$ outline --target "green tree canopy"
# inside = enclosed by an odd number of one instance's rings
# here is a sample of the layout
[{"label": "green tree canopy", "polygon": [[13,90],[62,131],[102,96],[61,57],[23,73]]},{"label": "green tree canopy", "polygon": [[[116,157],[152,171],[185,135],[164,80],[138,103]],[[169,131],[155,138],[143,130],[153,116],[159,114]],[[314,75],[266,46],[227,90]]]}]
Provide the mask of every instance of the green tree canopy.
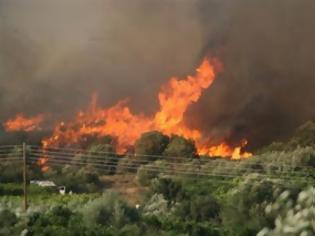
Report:
[{"label": "green tree canopy", "polygon": [[[264,212],[267,205],[275,200],[278,194],[282,191],[274,184],[269,180],[259,175],[251,174],[253,175],[249,175],[234,188],[229,191],[225,199],[226,203],[222,212],[222,216],[223,223],[226,227],[230,235],[241,236],[247,236],[256,235],[263,226],[270,225],[272,224],[266,216]],[[245,221],[247,225],[243,225]]]},{"label": "green tree canopy", "polygon": [[[151,132],[147,132],[142,134],[140,138],[135,142],[135,153],[138,155],[162,155],[165,149],[169,143],[169,137],[157,131],[153,131]],[[152,158],[155,159],[157,158]]]},{"label": "green tree canopy", "polygon": [[281,194],[276,201],[266,207],[266,213],[270,215],[276,214],[276,218],[272,229],[268,228],[264,228],[257,236],[280,236],[311,235],[315,235],[315,226],[314,222],[315,214],[315,188],[311,188],[301,192],[298,196],[297,200],[292,199],[290,192],[286,191]]},{"label": "green tree canopy", "polygon": [[168,156],[177,157],[182,157],[191,158],[196,156],[197,154],[197,152],[194,141],[186,139],[183,137],[175,135],[173,135],[170,140],[170,142],[167,147],[165,151],[164,150],[164,155]]}]

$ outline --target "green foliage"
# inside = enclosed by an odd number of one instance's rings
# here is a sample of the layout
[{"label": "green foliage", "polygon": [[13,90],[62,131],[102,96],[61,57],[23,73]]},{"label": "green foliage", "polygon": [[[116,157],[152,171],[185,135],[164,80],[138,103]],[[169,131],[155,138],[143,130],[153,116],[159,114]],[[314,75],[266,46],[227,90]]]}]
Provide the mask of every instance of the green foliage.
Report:
[{"label": "green foliage", "polygon": [[154,180],[151,186],[151,190],[155,193],[162,194],[165,199],[171,204],[173,204],[185,198],[185,193],[182,186],[181,182],[173,180],[174,179],[168,178],[160,178]]},{"label": "green foliage", "polygon": [[155,193],[145,204],[142,210],[142,213],[144,217],[153,217],[153,216],[158,218],[165,217],[171,214],[172,210],[169,209],[169,202],[164,198],[162,194],[159,194]]},{"label": "green foliage", "polygon": [[[263,154],[255,156],[254,157],[244,161],[240,163],[242,167],[253,168],[262,170],[267,173],[274,173],[277,171],[287,172],[290,171],[300,171],[304,173],[307,172],[311,173],[315,165],[315,150],[311,147],[307,147],[303,148],[299,147],[291,151],[271,152],[267,152]],[[308,169],[306,168],[308,165]],[[289,175],[292,176],[292,174]]]},{"label": "green foliage", "polygon": [[133,208],[129,206],[123,201],[113,192],[106,192],[102,197],[88,202],[82,210],[82,213],[86,222],[90,224],[96,224],[109,226],[120,227],[129,223],[135,222],[139,218],[137,211]]},{"label": "green foliage", "polygon": [[[91,236],[104,235],[171,235],[255,236],[260,230],[259,236],[292,235],[314,235],[314,188],[300,192],[315,178],[314,123],[308,123],[299,129],[289,143],[276,143],[263,150],[257,155],[246,160],[234,161],[219,159],[206,160],[201,158],[196,158],[196,149],[193,142],[175,135],[170,139],[157,132],[145,133],[136,143],[136,152],[141,155],[133,155],[120,158],[111,154],[114,150],[110,139],[91,145],[85,155],[79,155],[74,158],[73,163],[77,161],[87,164],[82,166],[68,165],[51,169],[41,177],[52,180],[58,185],[64,185],[75,193],[83,193],[94,192],[94,194],[77,194],[62,196],[34,186],[29,187],[29,197],[31,205],[26,215],[21,210],[21,179],[22,175],[21,166],[3,161],[0,167],[2,182],[16,182],[7,184],[0,183],[0,235],[87,235]],[[112,192],[106,192],[101,196],[104,186],[99,176],[103,173],[109,175],[126,172],[135,173],[139,184],[139,190],[144,191],[147,197],[137,210]],[[101,172],[96,166],[88,165],[88,160],[96,156],[105,167],[105,172]],[[174,157],[183,157],[176,160],[169,158],[146,159],[142,155],[162,154]],[[33,172],[31,176],[36,176],[39,172]],[[198,172],[208,174],[200,176]],[[23,231],[27,222],[27,231]],[[177,171],[183,173],[174,175]],[[106,180],[112,178],[107,175]],[[290,195],[286,190],[290,189]]]},{"label": "green foliage", "polygon": [[76,168],[71,166],[66,165],[66,166],[56,172],[52,172],[47,176],[54,181],[58,186],[66,186],[67,190],[75,193],[92,192],[96,192],[101,190],[102,189],[102,185],[99,179],[99,176],[97,172],[92,168],[87,167],[79,169]]},{"label": "green foliage", "polygon": [[38,212],[32,213],[29,217],[28,221],[27,226],[28,235],[69,235],[77,235],[81,233],[82,227],[78,224],[81,220],[79,214],[75,213],[68,208],[63,206],[57,205],[45,212]]},{"label": "green foliage", "polygon": [[231,235],[255,235],[263,226],[272,225],[271,220],[265,215],[264,210],[268,204],[276,199],[276,198],[282,190],[278,185],[265,178],[258,175],[249,175],[234,188],[227,193],[226,201],[221,216],[224,224]]},{"label": "green foliage", "polygon": [[9,184],[0,184],[0,196],[6,195],[10,195],[17,196],[22,195],[23,191],[22,186],[21,184],[17,184],[11,183]]},{"label": "green foliage", "polygon": [[12,227],[14,227],[14,225],[18,223],[18,219],[16,215],[10,209],[4,208],[0,206],[0,236],[11,235],[12,235],[13,231]]},{"label": "green foliage", "polygon": [[195,197],[188,199],[190,200],[185,200],[180,203],[179,207],[176,208],[176,216],[183,219],[188,220],[192,222],[202,222],[214,220],[218,220],[219,219],[220,207],[219,203],[212,197],[209,195],[201,195],[199,196],[193,196]]},{"label": "green foliage", "polygon": [[271,228],[266,227],[259,232],[258,236],[280,236],[311,235],[315,235],[315,226],[314,222],[315,214],[315,190],[313,187],[301,192],[298,196],[297,200],[293,199],[289,191],[284,192],[272,203],[266,207],[266,213],[270,215],[276,215],[274,226]]},{"label": "green foliage", "polygon": [[210,195],[213,196],[218,202],[223,203],[227,195],[227,194],[230,190],[238,185],[238,179],[229,179],[221,180],[218,178],[203,178],[195,179],[185,178],[187,179],[183,179],[183,181],[182,185],[187,196],[191,196],[191,198],[194,198],[194,196],[201,196],[199,195],[206,196]]},{"label": "green foliage", "polygon": [[157,159],[157,157],[155,156],[149,156],[152,155],[162,155],[165,149],[169,143],[169,137],[157,131],[153,131],[151,132],[143,133],[139,139],[135,142],[135,153],[138,155],[150,155],[148,156],[143,156],[142,158],[153,160]]},{"label": "green foliage", "polygon": [[[119,160],[115,153],[114,147],[110,144],[94,144],[89,147],[89,148],[86,153],[77,155],[73,160],[73,163],[82,163],[89,169],[93,169],[95,173],[96,172],[100,174],[103,174],[110,175],[114,174],[116,170],[117,164]],[[93,162],[93,164],[89,163]]]},{"label": "green foliage", "polygon": [[[22,173],[23,169],[23,164],[21,161],[13,160],[5,160],[0,157],[0,183],[18,183],[22,182],[23,177]],[[41,177],[42,175],[40,168],[36,165],[28,165],[27,168],[28,177],[31,179],[37,179]],[[20,158],[22,161],[22,150],[21,146],[16,146],[6,155],[8,156],[3,156],[3,158]],[[29,147],[26,150],[26,155],[30,155],[31,151]]]},{"label": "green foliage", "polygon": [[7,161],[1,161],[0,168],[1,175],[0,176],[0,181],[1,183],[5,183],[22,182],[22,166],[21,162]]},{"label": "green foliage", "polygon": [[137,179],[141,186],[148,186],[150,185],[152,180],[156,178],[161,174],[161,170],[163,166],[163,162],[161,161],[155,161],[155,162],[148,164],[140,166],[137,172]]},{"label": "green foliage", "polygon": [[163,154],[164,155],[173,157],[177,157],[190,158],[196,157],[197,151],[195,145],[195,144],[192,140],[188,140],[180,136],[174,135],[171,138],[169,143]]}]

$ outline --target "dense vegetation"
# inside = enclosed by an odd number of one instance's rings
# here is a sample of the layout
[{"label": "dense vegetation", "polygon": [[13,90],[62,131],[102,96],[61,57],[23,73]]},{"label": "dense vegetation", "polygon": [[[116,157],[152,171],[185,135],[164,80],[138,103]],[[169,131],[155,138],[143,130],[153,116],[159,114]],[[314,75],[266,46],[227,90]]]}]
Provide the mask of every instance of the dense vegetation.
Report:
[{"label": "dense vegetation", "polygon": [[[241,161],[222,160],[221,158],[205,159],[197,157],[193,142],[178,136],[168,137],[156,132],[145,133],[136,143],[134,149],[137,155],[129,154],[123,157],[111,154],[114,150],[113,142],[102,142],[92,143],[85,154],[78,154],[65,164],[52,166],[47,172],[42,173],[36,164],[28,165],[30,179],[51,179],[58,185],[64,185],[75,194],[61,196],[54,190],[29,185],[30,206],[27,212],[23,212],[21,206],[21,163],[9,161],[2,159],[0,167],[0,235],[144,235],[207,235],[248,236],[315,235],[315,189],[313,188],[315,171],[315,123],[309,122],[301,127],[290,140],[284,143],[275,143],[258,151],[254,157]],[[145,189],[145,196],[137,204],[118,192],[107,180],[111,178],[121,178],[125,175],[131,175],[137,187]],[[92,158],[97,153],[102,153],[101,158],[106,167],[101,169],[90,163],[88,158]],[[75,165],[79,161],[85,165]],[[199,173],[208,173],[205,177]],[[181,158],[174,160],[176,156]],[[181,167],[176,169],[176,165]]]}]

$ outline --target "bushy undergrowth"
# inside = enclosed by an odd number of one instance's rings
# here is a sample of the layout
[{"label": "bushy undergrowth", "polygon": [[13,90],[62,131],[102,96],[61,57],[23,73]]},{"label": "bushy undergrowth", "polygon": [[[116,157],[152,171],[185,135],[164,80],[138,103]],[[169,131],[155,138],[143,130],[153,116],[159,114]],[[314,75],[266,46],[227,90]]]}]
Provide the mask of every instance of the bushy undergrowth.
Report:
[{"label": "bushy undergrowth", "polygon": [[[309,186],[314,184],[315,166],[315,136],[313,123],[308,123],[297,131],[297,135],[285,143],[275,144],[263,149],[255,156],[246,160],[236,161],[221,159],[204,160],[196,157],[193,143],[176,136],[169,139],[155,131],[143,136],[137,143],[137,149],[142,155],[131,155],[112,161],[112,157],[106,154],[107,146],[97,145],[90,149],[90,153],[104,151],[103,162],[112,164],[102,172],[90,165],[76,168],[70,165],[51,169],[44,174],[37,171],[29,172],[33,178],[39,177],[53,180],[59,185],[64,185],[75,194],[62,196],[41,188],[32,186],[29,190],[30,207],[26,214],[22,212],[21,185],[21,173],[17,164],[5,162],[1,163],[0,206],[0,235],[82,235],[87,236],[110,235],[149,235],[238,236],[249,236],[256,235],[263,236],[306,235],[315,235],[314,218],[315,200],[314,189]],[[147,190],[145,199],[139,206],[131,205],[121,198],[119,194],[106,190],[100,175],[120,175],[127,172],[135,174],[138,185]],[[149,157],[155,152],[167,154],[168,157]],[[75,156],[78,158],[84,161],[84,156]],[[183,173],[175,176],[172,172]],[[178,157],[175,161],[174,156]]]}]

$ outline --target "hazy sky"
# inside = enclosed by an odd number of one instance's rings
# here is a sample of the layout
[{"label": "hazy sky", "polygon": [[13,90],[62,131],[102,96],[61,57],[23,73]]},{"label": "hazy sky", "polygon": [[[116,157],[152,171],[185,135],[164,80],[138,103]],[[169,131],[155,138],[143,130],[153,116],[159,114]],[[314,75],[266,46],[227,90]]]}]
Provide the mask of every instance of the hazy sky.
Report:
[{"label": "hazy sky", "polygon": [[199,103],[193,106],[186,115],[191,125],[200,127],[213,136],[232,140],[248,136],[256,146],[288,135],[299,125],[308,119],[314,119],[315,57],[315,1],[311,0],[136,0],[0,0],[0,104],[1,110],[0,119],[4,119],[20,111],[30,114],[46,112],[59,116],[71,115],[80,108],[86,106],[92,93],[98,92],[101,105],[108,106],[120,99],[129,98],[133,109],[149,114],[157,109],[157,91],[173,75],[183,76],[191,74],[204,56],[211,54],[220,58],[224,64],[224,71],[210,89],[205,92]]},{"label": "hazy sky", "polygon": [[[206,44],[198,12],[199,6],[196,1],[187,0],[173,1],[139,1],[93,0],[88,2],[84,0],[60,0],[54,1],[46,0],[0,1],[1,37],[1,80],[5,80],[3,88],[9,97],[4,97],[3,106],[8,104],[7,98],[14,101],[22,96],[29,96],[20,106],[16,104],[12,112],[29,105],[32,101],[39,96],[47,103],[47,109],[70,108],[74,109],[87,101],[92,92],[98,92],[103,102],[107,105],[122,97],[133,97],[132,100],[142,108],[150,109],[160,85],[172,75],[184,75],[193,70],[200,60],[202,48]],[[151,103],[142,104],[142,96],[147,96]],[[46,90],[43,94],[37,90],[38,86]]]}]

